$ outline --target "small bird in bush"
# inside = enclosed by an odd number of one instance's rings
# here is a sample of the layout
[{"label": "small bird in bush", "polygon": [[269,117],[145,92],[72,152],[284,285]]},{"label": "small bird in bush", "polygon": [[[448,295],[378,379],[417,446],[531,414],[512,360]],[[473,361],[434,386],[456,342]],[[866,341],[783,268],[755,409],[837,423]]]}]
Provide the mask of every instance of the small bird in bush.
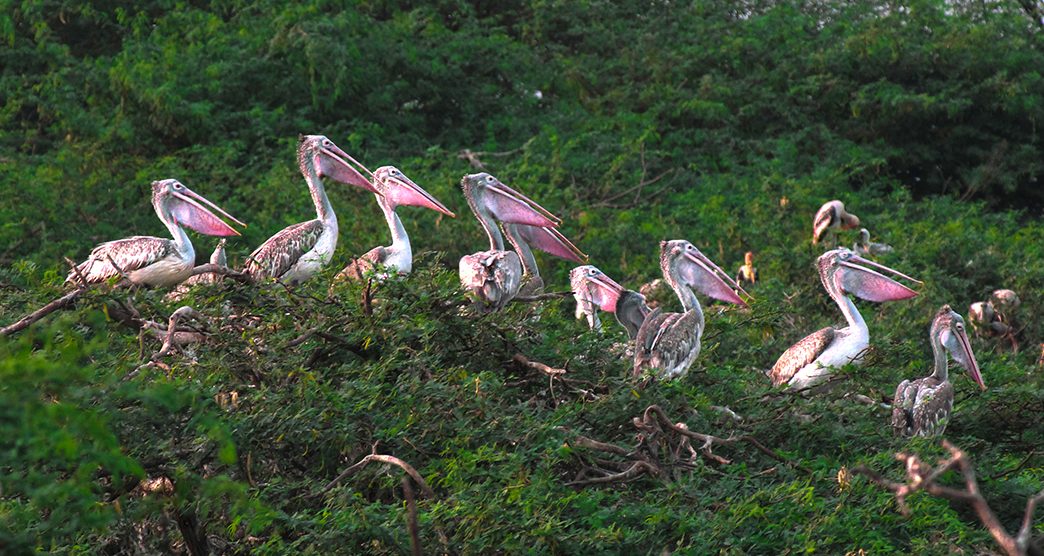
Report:
[{"label": "small bird in bush", "polygon": [[629,339],[635,338],[650,309],[645,303],[645,297],[632,290],[625,289],[593,265],[585,265],[574,268],[570,273],[571,288],[577,304],[576,315],[577,319],[586,316],[591,329],[600,330],[601,324],[597,314],[599,310],[612,313],[618,322],[627,332]]},{"label": "small bird in bush", "polygon": [[786,384],[792,389],[808,388],[824,381],[831,376],[831,370],[849,364],[861,365],[865,351],[869,346],[869,333],[867,325],[849,295],[876,302],[903,300],[915,297],[917,292],[887,276],[883,272],[917,283],[921,282],[888,267],[863,258],[846,248],[839,248],[827,252],[817,258],[817,267],[821,281],[828,294],[835,302],[845,317],[847,324],[844,328],[826,327],[807,336],[786,350],[768,373],[774,386]]},{"label": "small bird in bush", "polygon": [[897,436],[938,436],[944,432],[953,408],[954,390],[948,376],[948,352],[962,366],[981,389],[986,389],[975,357],[965,331],[964,319],[945,304],[937,313],[930,329],[929,337],[934,357],[934,369],[932,375],[912,381],[906,379],[898,386],[893,402],[892,427]]},{"label": "small bird in bush", "polygon": [[758,273],[753,264],[753,253],[749,251],[745,253],[744,263],[739,269],[735,281],[741,285],[746,284],[754,285],[758,279]]},{"label": "small bird in bush", "polygon": [[833,200],[824,204],[817,212],[813,220],[813,231],[812,244],[818,244],[825,236],[830,235],[832,244],[836,244],[836,231],[842,229],[853,229],[859,226],[861,220],[853,214],[846,212],[844,205],[840,200]]},{"label": "small bird in bush", "polygon": [[694,290],[713,298],[746,307],[747,305],[735,291],[747,294],[731,277],[689,242],[685,240],[661,241],[660,266],[666,282],[674,291],[681,302],[684,312],[678,313],[668,313],[656,308],[646,317],[638,332],[635,342],[634,367],[633,373],[637,377],[652,369],[660,369],[657,378],[670,379],[684,376],[700,352],[702,334],[705,327],[704,313]]},{"label": "small bird in bush", "polygon": [[309,279],[330,261],[336,248],[338,237],[338,221],[323,184],[323,178],[329,178],[341,183],[358,187],[381,195],[374,184],[362,174],[360,170],[371,176],[371,172],[323,135],[301,136],[298,148],[298,166],[307,183],[318,218],[289,226],[271,237],[249,255],[243,271],[255,280],[271,278],[290,284],[300,283]]},{"label": "small bird in bush", "polygon": [[87,284],[102,282],[122,274],[134,284],[164,287],[174,286],[189,278],[195,265],[195,251],[183,225],[204,234],[218,237],[240,235],[237,231],[203,205],[209,206],[226,218],[241,226],[246,226],[213,203],[175,179],[152,182],[152,203],[156,214],[168,229],[173,239],[144,236],[136,236],[104,243],[94,248],[86,261],[80,264],[67,276],[66,283],[77,284],[84,280]]},{"label": "small bird in bush", "polygon": [[887,244],[870,241],[870,232],[865,228],[861,228],[859,238],[852,248],[858,255],[866,257],[877,256],[887,254],[893,252],[893,247]]}]

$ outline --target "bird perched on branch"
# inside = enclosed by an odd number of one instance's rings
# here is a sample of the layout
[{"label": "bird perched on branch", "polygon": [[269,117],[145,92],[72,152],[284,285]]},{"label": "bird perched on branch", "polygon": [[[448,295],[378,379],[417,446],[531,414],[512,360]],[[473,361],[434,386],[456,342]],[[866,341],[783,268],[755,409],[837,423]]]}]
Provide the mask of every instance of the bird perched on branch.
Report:
[{"label": "bird perched on branch", "polygon": [[817,212],[813,220],[813,231],[812,244],[818,244],[825,236],[830,235],[832,247],[836,242],[836,231],[842,229],[853,229],[859,226],[861,220],[856,216],[846,211],[843,203],[839,200],[833,200],[824,204]]},{"label": "bird perched on branch", "polygon": [[853,247],[853,251],[862,256],[866,257],[883,255],[893,252],[892,246],[883,243],[871,242],[869,231],[865,228],[861,228],[859,238]]}]

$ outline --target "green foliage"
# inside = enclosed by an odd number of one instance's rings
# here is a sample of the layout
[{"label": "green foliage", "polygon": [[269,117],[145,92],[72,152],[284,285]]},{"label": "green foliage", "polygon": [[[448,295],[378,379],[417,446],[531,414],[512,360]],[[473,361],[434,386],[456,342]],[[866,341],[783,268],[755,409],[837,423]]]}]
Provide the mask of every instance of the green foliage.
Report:
[{"label": "green foliage", "polygon": [[[392,162],[459,214],[456,220],[413,208],[399,209],[419,254],[413,275],[380,285],[370,314],[360,305],[361,285],[330,285],[332,274],[352,257],[388,240],[369,195],[330,186],[341,227],[340,248],[328,273],[293,291],[226,284],[195,289],[186,301],[207,315],[235,315],[234,325],[211,327],[209,341],[164,359],[172,366],[132,372],[159,344],[118,323],[114,303],[129,297],[145,319],[164,320],[174,308],[154,291],[87,294],[75,307],[0,343],[0,546],[3,552],[184,551],[177,516],[197,515],[215,551],[235,553],[404,553],[409,548],[399,470],[369,466],[320,496],[324,484],[376,447],[415,465],[437,494],[417,501],[424,546],[441,551],[440,529],[456,552],[680,553],[943,553],[990,550],[991,540],[968,510],[920,494],[911,499],[912,518],[899,516],[890,496],[859,479],[840,491],[836,472],[862,462],[897,475],[895,450],[942,456],[935,442],[892,438],[885,409],[844,399],[845,391],[888,398],[900,380],[927,373],[929,319],[944,302],[960,311],[999,286],[1019,291],[1022,351],[1014,355],[981,338],[973,342],[989,390],[981,393],[955,372],[958,406],[946,436],[974,455],[981,488],[1009,530],[1018,526],[1025,497],[1042,488],[1042,374],[1034,368],[1044,285],[1040,123],[1044,114],[1041,30],[1013,4],[919,0],[897,10],[892,3],[665,2],[512,2],[495,10],[485,3],[329,2],[105,3],[0,1],[0,322],[7,323],[58,294],[65,270],[60,257],[82,258],[99,241],[161,231],[147,204],[147,183],[175,176],[251,225],[228,247],[234,263],[278,229],[307,217],[313,211],[293,162],[298,133],[323,133],[372,167]],[[522,305],[479,318],[462,315],[454,261],[484,244],[455,185],[471,168],[458,151],[474,150],[492,172],[566,218],[563,228],[607,274],[632,287],[657,276],[657,241],[683,236],[728,269],[752,249],[761,277],[750,311],[709,309],[703,352],[688,378],[642,390],[629,379],[629,364],[613,348],[622,331],[593,334],[572,318],[571,300]],[[894,253],[882,261],[926,282],[917,299],[896,304],[859,303],[871,331],[873,354],[832,392],[805,400],[774,394],[762,373],[800,335],[839,319],[811,270],[810,215],[831,198],[841,198]],[[785,465],[743,444],[716,449],[734,463],[608,487],[569,488],[587,454],[569,442],[577,433],[627,447],[635,441],[631,419],[653,403],[698,432],[747,432],[795,464]],[[561,368],[589,385],[587,396],[510,362],[515,353]],[[542,258],[548,289],[564,290],[569,265]],[[140,483],[160,476],[172,479],[173,492],[146,495]],[[710,408],[725,404],[745,418],[736,426]],[[209,252],[210,239],[194,238],[199,253]]]}]

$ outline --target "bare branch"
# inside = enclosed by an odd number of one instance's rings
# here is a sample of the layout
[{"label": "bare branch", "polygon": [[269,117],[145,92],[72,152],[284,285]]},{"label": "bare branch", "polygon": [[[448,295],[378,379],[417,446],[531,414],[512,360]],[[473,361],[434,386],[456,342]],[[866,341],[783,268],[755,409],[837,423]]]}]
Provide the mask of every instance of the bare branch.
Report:
[{"label": "bare branch", "polygon": [[90,286],[87,281],[83,275],[78,265],[68,257],[63,257],[66,263],[71,267],[72,273],[77,279],[78,284],[78,288],[82,290],[86,289]]},{"label": "bare branch", "polygon": [[359,469],[374,461],[395,465],[404,470],[420,487],[423,493],[430,498],[435,498],[434,493],[420,474],[410,465],[404,461],[393,456],[373,453],[363,458],[363,459],[344,470],[341,474],[327,484],[317,495],[324,494],[333,488],[344,479],[351,475]]},{"label": "bare branch", "polygon": [[572,291],[565,291],[563,292],[551,292],[543,293],[531,296],[516,296],[510,301],[523,303],[536,302],[546,300],[562,298],[568,297],[572,295]]},{"label": "bare branch", "polygon": [[0,336],[6,336],[21,331],[46,316],[60,309],[70,306],[85,290],[81,289],[75,289],[52,301],[42,307],[11,324],[0,329]]},{"label": "bare branch", "polygon": [[246,273],[232,269],[226,266],[212,263],[206,263],[193,268],[191,276],[194,276],[207,273],[212,273],[228,277],[240,282],[247,283],[253,281]]}]

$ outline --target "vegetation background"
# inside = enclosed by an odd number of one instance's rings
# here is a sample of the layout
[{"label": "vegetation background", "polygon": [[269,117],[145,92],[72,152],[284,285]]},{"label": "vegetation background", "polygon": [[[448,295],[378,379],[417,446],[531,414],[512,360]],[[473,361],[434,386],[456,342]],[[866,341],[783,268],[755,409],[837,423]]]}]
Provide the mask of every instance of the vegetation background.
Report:
[{"label": "vegetation background", "polygon": [[[324,494],[321,487],[376,446],[416,466],[435,492],[418,498],[421,541],[430,552],[487,553],[989,553],[994,544],[969,509],[921,494],[911,499],[912,517],[900,516],[891,495],[858,478],[838,483],[838,470],[863,463],[899,478],[896,450],[941,455],[935,441],[893,439],[886,409],[845,399],[849,391],[884,400],[902,379],[927,374],[931,357],[925,331],[944,302],[962,311],[1000,286],[1022,295],[1020,353],[977,338],[974,345],[989,391],[956,374],[957,410],[946,436],[973,456],[984,493],[1008,529],[1017,529],[1026,497],[1044,486],[1044,371],[1034,365],[1043,339],[1044,207],[1044,18],[1034,0],[698,1],[323,2],[0,0],[0,322],[7,323],[60,293],[65,255],[80,260],[99,241],[163,231],[147,203],[149,181],[175,176],[250,224],[229,248],[234,264],[274,232],[313,213],[293,160],[298,133],[322,133],[372,168],[392,162],[460,215],[456,220],[409,208],[399,210],[420,254],[414,276],[382,286],[371,312],[359,306],[359,287],[341,284],[326,300],[331,275],[352,257],[388,239],[376,204],[360,191],[330,186],[342,228],[338,254],[328,273],[296,291],[225,284],[197,290],[188,301],[205,314],[253,313],[257,324],[244,331],[215,330],[206,344],[167,359],[172,368],[130,374],[159,343],[108,317],[113,301],[130,298],[144,317],[163,321],[175,307],[158,292],[91,292],[74,308],[0,343],[0,551],[57,553],[188,552],[184,531],[195,531],[213,553],[404,553],[410,549],[399,469],[367,467]],[[728,269],[751,249],[762,277],[749,311],[711,309],[701,357],[686,379],[638,390],[612,345],[625,337],[612,325],[600,336],[573,319],[571,299],[518,306],[479,320],[458,315],[455,260],[485,243],[458,190],[460,176],[473,171],[466,148],[493,173],[566,219],[562,229],[606,272],[631,288],[656,277],[659,240],[687,238]],[[841,320],[813,273],[809,222],[821,202],[840,197],[879,239],[897,248],[883,262],[925,281],[919,298],[898,304],[859,304],[870,325],[874,353],[831,393],[809,400],[774,393],[762,372],[802,334]],[[716,449],[731,460],[609,486],[568,486],[593,455],[570,442],[579,434],[629,447],[635,440],[634,418],[654,402],[695,431],[750,434],[788,460],[784,464],[744,444]],[[591,384],[582,392],[511,362],[517,352]],[[549,291],[566,290],[569,265],[542,258]],[[141,480],[171,480],[165,494],[142,495]],[[739,424],[723,420],[713,405],[726,405],[744,417]],[[194,238],[202,262],[212,238]]]}]

